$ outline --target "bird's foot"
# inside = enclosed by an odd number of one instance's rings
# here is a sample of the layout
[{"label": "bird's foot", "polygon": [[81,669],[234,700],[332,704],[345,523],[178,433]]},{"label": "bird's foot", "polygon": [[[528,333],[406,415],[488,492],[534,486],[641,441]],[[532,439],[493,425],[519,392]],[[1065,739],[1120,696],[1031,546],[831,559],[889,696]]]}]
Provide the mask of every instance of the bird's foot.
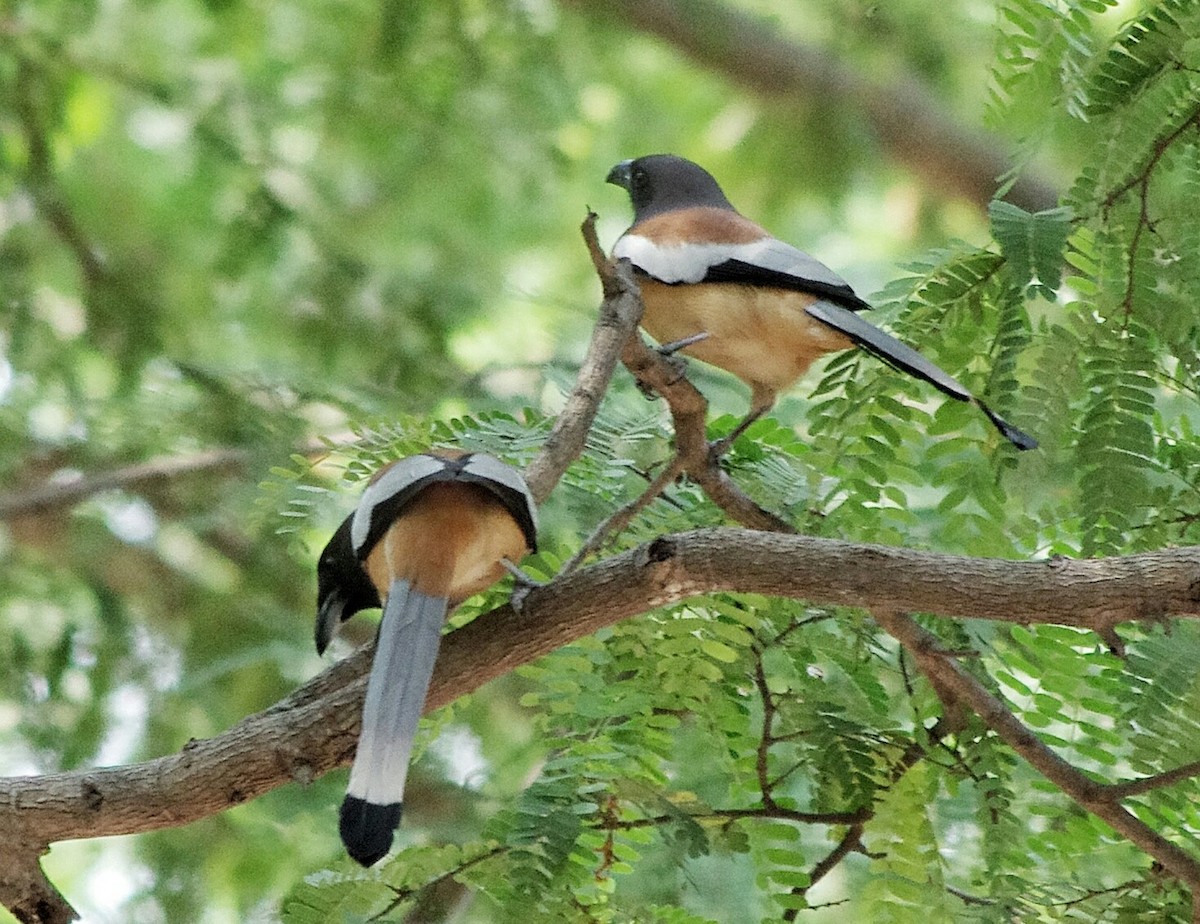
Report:
[{"label": "bird's foot", "polygon": [[[702,331],[695,334],[673,341],[659,345],[655,350],[671,369],[674,375],[672,382],[676,382],[686,377],[687,365],[685,357],[678,355],[680,351],[689,346],[707,339],[711,335],[707,332]],[[655,397],[652,393],[647,393],[647,397]]]},{"label": "bird's foot", "polygon": [[708,446],[709,458],[711,462],[719,464],[723,457],[728,453],[739,434],[732,433],[720,439],[709,441]]},{"label": "bird's foot", "polygon": [[510,598],[510,604],[515,612],[519,615],[523,615],[526,601],[531,592],[545,585],[530,576],[517,565],[506,558],[501,558],[500,563],[515,579],[514,589]]}]

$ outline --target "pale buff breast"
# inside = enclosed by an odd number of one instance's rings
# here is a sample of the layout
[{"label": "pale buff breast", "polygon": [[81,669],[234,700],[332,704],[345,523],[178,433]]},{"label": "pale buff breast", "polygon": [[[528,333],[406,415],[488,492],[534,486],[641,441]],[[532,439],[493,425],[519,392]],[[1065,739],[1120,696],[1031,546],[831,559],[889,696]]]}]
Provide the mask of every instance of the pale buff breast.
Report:
[{"label": "pale buff breast", "polygon": [[854,345],[846,336],[807,314],[803,309],[817,300],[815,295],[729,283],[667,285],[650,280],[642,280],[641,287],[645,310],[641,326],[662,344],[707,331],[710,337],[682,350],[684,354],[725,369],[746,382],[777,392],[785,390],[806,372],[814,359]]}]

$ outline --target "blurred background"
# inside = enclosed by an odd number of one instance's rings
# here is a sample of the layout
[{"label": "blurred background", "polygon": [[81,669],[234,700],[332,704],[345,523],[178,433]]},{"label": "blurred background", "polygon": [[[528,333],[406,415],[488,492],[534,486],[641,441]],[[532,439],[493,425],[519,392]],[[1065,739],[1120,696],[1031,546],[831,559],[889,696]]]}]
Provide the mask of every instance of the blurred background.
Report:
[{"label": "blurred background", "polygon": [[[11,0],[0,16],[0,775],[122,764],[172,752],[267,707],[324,667],[311,646],[315,554],[357,496],[356,446],[447,438],[460,429],[511,433],[553,415],[584,351],[600,292],[578,229],[590,206],[607,248],[630,221],[626,194],[603,179],[617,160],[674,151],[708,167],[740,210],[829,264],[869,299],[936,248],[989,246],[988,202],[1002,181],[1019,178],[1009,197],[1028,212],[1054,208],[1096,142],[1064,106],[1044,106],[1005,57],[1019,5],[972,0],[812,0],[785,4],[756,0],[336,0]],[[89,922],[274,921],[283,895],[306,875],[341,860],[334,819],[345,776],[338,772],[177,830],[55,845],[44,867]],[[536,774],[544,749],[520,700],[533,681],[509,676],[454,709],[411,779],[408,839],[467,837]],[[1032,422],[1015,401],[1004,412],[1042,438],[1047,450],[1007,484],[1031,519],[992,529],[935,519],[958,470],[927,479],[924,449],[899,449],[915,516],[882,496],[875,532],[842,530],[827,503],[815,531],[997,555],[1080,548],[1058,504],[1074,491],[1070,442],[1082,390]],[[739,921],[754,874],[706,871],[709,858],[633,878],[631,887],[722,920]],[[605,509],[578,484],[551,504],[546,545],[564,556]],[[606,425],[665,444],[661,408],[644,400],[618,369]],[[914,328],[961,373],[990,309],[976,306],[947,327],[917,315]],[[782,401],[776,416],[789,442],[808,429],[817,372]],[[743,413],[746,391],[720,373],[692,368],[716,415]],[[1091,4],[1086,29],[1104,42],[1141,4]],[[950,424],[991,445],[988,427],[953,408]],[[928,405],[910,432],[919,435],[943,402],[919,389],[905,393]],[[1013,469],[1006,463],[969,469],[983,485]],[[370,637],[371,620],[361,620],[335,655]],[[808,511],[818,490],[807,492],[774,500]],[[1033,302],[1030,315],[1056,317],[1052,301]]]}]

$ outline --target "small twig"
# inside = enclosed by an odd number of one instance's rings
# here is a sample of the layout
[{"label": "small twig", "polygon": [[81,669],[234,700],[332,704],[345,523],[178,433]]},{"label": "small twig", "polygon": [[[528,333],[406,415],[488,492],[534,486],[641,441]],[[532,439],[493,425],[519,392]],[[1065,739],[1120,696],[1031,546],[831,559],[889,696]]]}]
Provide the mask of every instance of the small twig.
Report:
[{"label": "small twig", "polygon": [[1109,784],[1105,789],[1114,798],[1122,800],[1129,797],[1172,785],[1183,780],[1192,778],[1200,775],[1200,761],[1195,761],[1168,771],[1142,778],[1121,783]]},{"label": "small twig", "polygon": [[[809,760],[803,760],[795,763],[788,769],[779,774],[769,781],[768,787],[772,791],[776,789],[797,771],[810,765]],[[772,744],[785,743],[790,740],[794,740],[809,732],[806,731],[800,735],[793,734],[773,737]]]},{"label": "small twig", "polygon": [[1176,129],[1156,143],[1144,168],[1111,191],[1102,203],[1103,213],[1105,217],[1118,199],[1135,186],[1146,182],[1170,146],[1189,129],[1200,127],[1200,112],[1192,116]]},{"label": "small twig", "polygon": [[1140,880],[1130,880],[1113,887],[1094,890],[1087,890],[1081,895],[1073,899],[1047,903],[1047,907],[1064,908],[1072,908],[1089,901],[1101,897],[1130,891],[1142,885]]},{"label": "small twig", "polygon": [[[831,852],[814,866],[810,874],[808,885],[794,887],[791,894],[807,896],[810,890],[852,852],[858,852],[870,857],[875,856],[864,849],[861,840],[867,821],[875,814],[872,807],[864,806],[862,818],[852,823],[843,837]],[[896,784],[918,763],[927,756],[926,746],[919,740],[913,739],[891,766],[888,781],[881,789],[885,790]],[[950,732],[938,724],[929,733],[930,740],[939,741]],[[783,916],[783,921],[796,921],[797,909],[788,909]]]},{"label": "small twig", "polygon": [[1148,198],[1150,177],[1148,171],[1139,184],[1139,216],[1129,243],[1126,285],[1122,303],[1124,314],[1123,326],[1127,328],[1133,313],[1133,307],[1138,249],[1144,230],[1150,226]]},{"label": "small twig", "polygon": [[792,621],[772,639],[771,645],[780,645],[790,635],[797,630],[816,623],[826,621],[834,618],[832,612],[825,612]]},{"label": "small twig", "polygon": [[[851,853],[861,849],[861,840],[865,826],[865,820],[850,825],[834,849],[815,865],[809,875],[809,882],[807,886],[792,888],[792,894],[805,895],[815,886]],[[781,917],[784,922],[794,922],[798,917],[798,908],[788,908]]]},{"label": "small twig", "polygon": [[562,568],[562,573],[568,573],[578,567],[590,555],[600,550],[608,536],[621,533],[640,512],[661,495],[666,489],[683,471],[683,464],[677,453],[671,461],[636,499],[620,508],[601,523]]},{"label": "small twig", "polygon": [[[636,466],[630,466],[631,471],[649,484],[654,481],[654,476],[648,471]],[[680,511],[684,511],[688,508],[683,504],[669,495],[664,493],[661,496],[662,501]]]},{"label": "small twig", "polygon": [[452,879],[473,866],[506,853],[511,849],[509,845],[501,844],[482,854],[466,861],[417,887],[405,888],[398,888],[392,887],[395,897],[385,908],[367,920],[371,921],[383,921],[399,906],[419,893]]},{"label": "small twig", "polygon": [[763,707],[762,729],[756,751],[756,774],[763,805],[772,808],[776,807],[769,775],[769,748],[774,741],[773,734],[774,719],[777,713],[777,705],[770,691],[763,662],[763,650],[756,645],[753,650],[754,658],[754,683]]},{"label": "small twig", "polygon": [[685,815],[693,821],[730,821],[764,819],[790,821],[805,824],[838,825],[850,825],[866,821],[872,815],[869,807],[848,811],[808,812],[772,805],[743,809],[715,809],[709,812],[691,813],[682,812],[678,815],[666,814],[637,819],[625,819],[614,821],[613,827],[623,830],[652,827],[670,823]]},{"label": "small twig", "polygon": [[993,906],[999,903],[996,900],[973,895],[949,885],[944,886],[947,893],[957,898],[965,904],[979,906]]}]

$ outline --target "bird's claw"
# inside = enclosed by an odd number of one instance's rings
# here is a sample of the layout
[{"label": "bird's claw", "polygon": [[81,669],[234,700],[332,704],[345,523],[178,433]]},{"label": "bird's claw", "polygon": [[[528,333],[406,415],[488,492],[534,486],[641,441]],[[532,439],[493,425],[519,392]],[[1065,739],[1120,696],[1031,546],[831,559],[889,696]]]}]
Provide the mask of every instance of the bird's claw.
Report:
[{"label": "bird's claw", "polygon": [[664,357],[670,357],[679,351],[698,342],[708,339],[710,335],[708,331],[701,331],[692,335],[662,344],[657,347],[657,351]]},{"label": "bird's claw", "polygon": [[510,598],[510,605],[518,615],[523,615],[525,604],[530,593],[545,585],[531,577],[518,566],[507,558],[501,558],[500,563],[514,578],[515,582],[514,588]]},{"label": "bird's claw", "polygon": [[728,453],[737,437],[737,434],[731,434],[723,438],[716,440],[709,441],[708,450],[710,460],[714,463],[719,463],[724,456]]}]

